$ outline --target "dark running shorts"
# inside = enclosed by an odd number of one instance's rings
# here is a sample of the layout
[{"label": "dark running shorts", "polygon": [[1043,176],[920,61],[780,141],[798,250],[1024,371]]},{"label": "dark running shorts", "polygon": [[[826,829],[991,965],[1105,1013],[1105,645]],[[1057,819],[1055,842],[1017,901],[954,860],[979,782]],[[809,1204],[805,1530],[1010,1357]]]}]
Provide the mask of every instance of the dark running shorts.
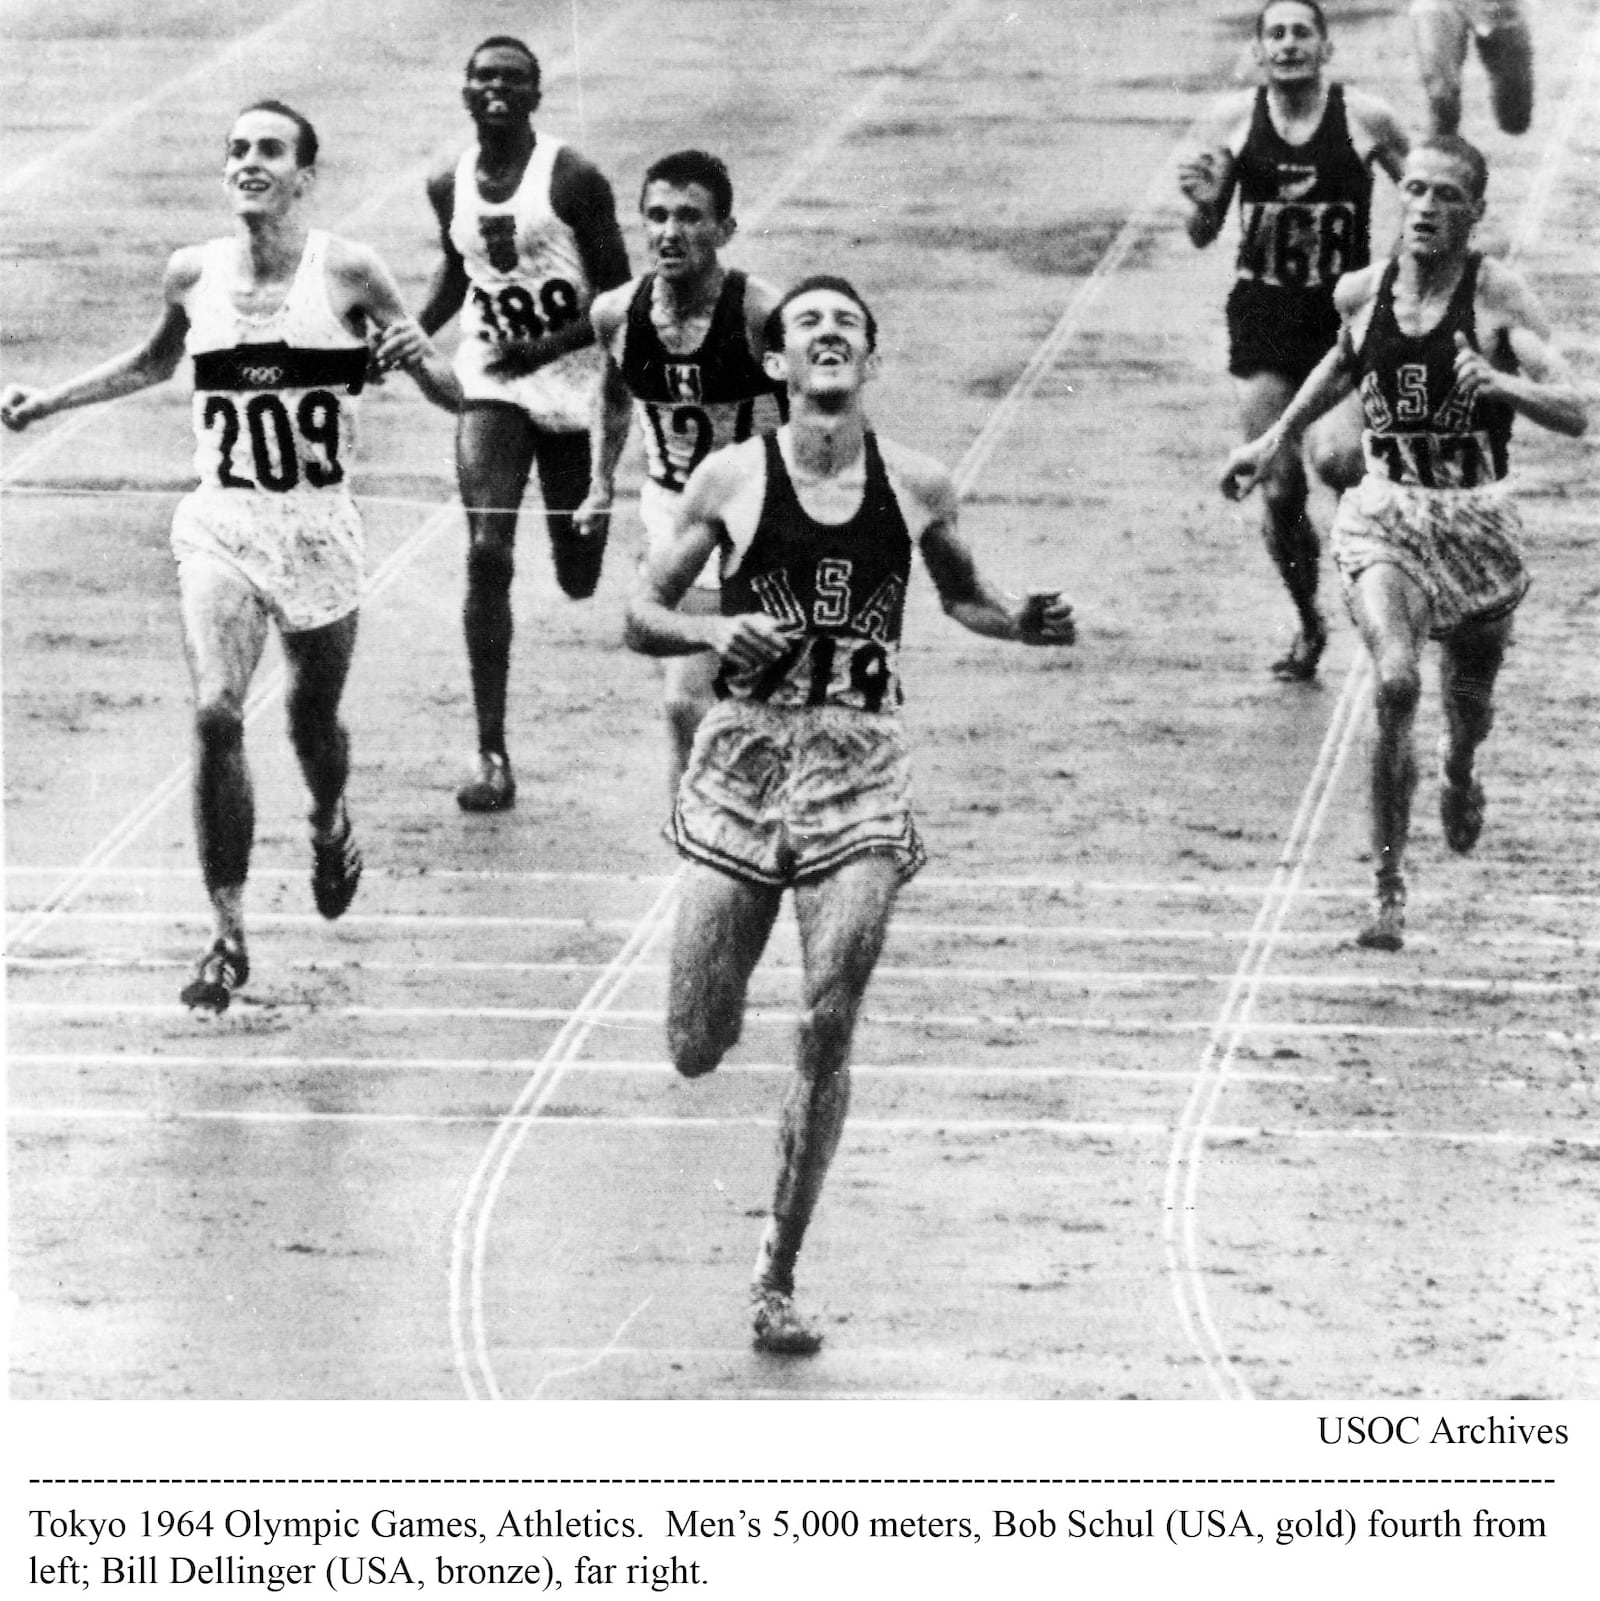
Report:
[{"label": "dark running shorts", "polygon": [[1247,378],[1259,372],[1279,373],[1298,385],[1308,376],[1335,342],[1340,322],[1329,292],[1303,293],[1242,279],[1236,281],[1226,304],[1230,347],[1229,371],[1234,377]]}]

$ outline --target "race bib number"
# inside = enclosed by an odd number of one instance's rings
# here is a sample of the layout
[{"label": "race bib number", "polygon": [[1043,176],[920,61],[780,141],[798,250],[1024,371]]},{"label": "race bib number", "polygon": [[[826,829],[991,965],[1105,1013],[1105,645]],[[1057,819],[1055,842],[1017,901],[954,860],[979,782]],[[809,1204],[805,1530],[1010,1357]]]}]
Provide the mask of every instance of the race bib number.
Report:
[{"label": "race bib number", "polygon": [[714,448],[748,439],[753,429],[754,401],[745,400],[732,405],[710,407],[690,404],[643,403],[643,409],[650,430],[647,445],[652,479],[672,491],[681,491],[691,474]]},{"label": "race bib number", "polygon": [[341,483],[346,473],[340,457],[342,414],[339,398],[326,390],[311,390],[292,402],[276,392],[264,391],[248,396],[216,392],[204,396],[200,425],[217,449],[217,481],[224,487],[287,493],[303,483],[320,490]]},{"label": "race bib number", "polygon": [[537,285],[511,284],[493,290],[473,283],[470,292],[485,335],[496,344],[509,345],[536,341],[577,321],[583,309],[579,291],[571,282],[552,277]]},{"label": "race bib number", "polygon": [[1251,204],[1244,209],[1240,264],[1241,276],[1279,287],[1298,288],[1328,287],[1355,264],[1358,245],[1355,208],[1346,202],[1302,203],[1273,201]]},{"label": "race bib number", "polygon": [[784,654],[743,682],[748,700],[785,706],[843,705],[878,713],[883,707],[895,679],[888,648],[878,641],[823,634],[806,636],[794,642]]},{"label": "race bib number", "polygon": [[1503,467],[1497,462],[1491,439],[1486,433],[1438,434],[1429,432],[1376,434],[1369,430],[1362,437],[1368,471],[1395,483],[1431,489],[1468,489],[1492,482],[1503,476]]}]

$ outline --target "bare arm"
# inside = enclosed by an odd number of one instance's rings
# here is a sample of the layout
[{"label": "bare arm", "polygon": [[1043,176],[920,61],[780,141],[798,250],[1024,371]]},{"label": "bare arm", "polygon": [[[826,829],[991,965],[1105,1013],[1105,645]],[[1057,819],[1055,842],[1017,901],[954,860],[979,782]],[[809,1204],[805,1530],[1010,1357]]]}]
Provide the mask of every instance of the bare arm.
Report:
[{"label": "bare arm", "polygon": [[449,363],[405,309],[389,269],[375,252],[364,246],[341,242],[334,268],[347,307],[361,319],[372,342],[373,354],[381,371],[402,370],[410,375],[428,400],[446,410],[458,412],[462,399],[461,386]]},{"label": "bare arm", "polygon": [[761,612],[727,616],[684,614],[674,609],[718,545],[724,530],[721,514],[760,459],[738,446],[712,453],[693,473],[679,501],[675,533],[669,544],[642,563],[628,602],[624,639],[630,649],[653,656],[685,655],[711,648],[734,671],[763,666],[782,655],[794,638],[794,629]]},{"label": "bare arm", "polygon": [[1389,105],[1378,97],[1347,88],[1346,106],[1364,151],[1363,158],[1383,170],[1392,181],[1398,184],[1411,143],[1398,117]]},{"label": "bare arm", "polygon": [[1236,143],[1241,123],[1247,128],[1253,100],[1252,94],[1230,96],[1218,104],[1199,136],[1198,148],[1181,158],[1178,167],[1178,185],[1191,207],[1185,226],[1192,245],[1203,249],[1222,232],[1236,181]]},{"label": "bare arm", "polygon": [[920,537],[920,549],[947,615],[975,634],[1027,645],[1066,645],[1075,642],[1076,628],[1071,605],[1056,591],[1034,591],[1020,597],[1003,594],[979,569],[969,545],[957,529],[957,497],[948,472],[930,461],[897,459],[896,471],[930,516]]},{"label": "bare arm", "polygon": [[428,198],[440,227],[441,257],[432,274],[417,320],[423,332],[430,336],[448,323],[460,310],[466,295],[468,280],[464,264],[450,236],[454,207],[455,173],[453,166],[432,176],[428,183]]},{"label": "bare arm", "polygon": [[1485,329],[1500,327],[1519,370],[1506,372],[1457,334],[1456,374],[1471,395],[1500,400],[1535,424],[1573,438],[1585,433],[1588,420],[1587,404],[1564,358],[1552,347],[1549,321],[1534,291],[1518,273],[1486,259],[1480,280],[1478,325]]},{"label": "bare arm", "polygon": [[0,422],[15,432],[58,412],[120,398],[170,379],[184,357],[188,320],[184,301],[200,270],[197,250],[191,248],[177,251],[167,265],[163,283],[164,308],[153,328],[140,344],[56,386],[38,389],[9,384],[0,398]]},{"label": "bare arm", "polygon": [[632,398],[620,372],[621,340],[625,326],[627,306],[633,287],[632,282],[596,298],[589,317],[604,360],[601,382],[596,386],[590,422],[591,476],[588,494],[574,515],[574,527],[586,536],[604,529],[614,500],[614,479],[629,433],[633,409]]}]

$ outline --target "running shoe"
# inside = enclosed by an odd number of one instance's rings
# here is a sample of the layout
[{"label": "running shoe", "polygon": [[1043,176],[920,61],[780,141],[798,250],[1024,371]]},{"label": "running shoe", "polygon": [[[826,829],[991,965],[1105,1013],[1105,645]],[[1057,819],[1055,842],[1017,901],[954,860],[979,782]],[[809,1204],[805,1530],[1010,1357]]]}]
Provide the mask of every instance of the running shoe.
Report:
[{"label": "running shoe", "polygon": [[1403,883],[1380,885],[1375,898],[1373,916],[1357,935],[1356,944],[1362,948],[1391,952],[1398,952],[1404,945],[1404,924],[1405,892]]},{"label": "running shoe", "polygon": [[194,976],[181,992],[180,1001],[190,1008],[220,1014],[228,1009],[233,991],[246,984],[249,974],[249,964],[244,947],[218,937],[197,964]]},{"label": "running shoe", "polygon": [[1310,626],[1303,626],[1286,655],[1272,664],[1270,671],[1280,680],[1290,682],[1305,682],[1314,679],[1327,643],[1326,627],[1320,618],[1314,618]]},{"label": "running shoe", "polygon": [[1463,854],[1471,851],[1479,838],[1485,818],[1486,801],[1482,784],[1475,777],[1462,784],[1454,784],[1441,773],[1439,800],[1441,821],[1447,845],[1454,853]]},{"label": "running shoe", "polygon": [[751,1301],[753,1344],[756,1350],[779,1355],[813,1355],[822,1347],[823,1335],[802,1319],[796,1310],[790,1293],[756,1285],[752,1290]]},{"label": "running shoe", "polygon": [[475,775],[457,790],[457,804],[463,811],[479,813],[505,811],[515,805],[516,787],[507,755],[496,752],[479,752]]},{"label": "running shoe", "polygon": [[345,912],[355,896],[364,866],[362,855],[354,840],[352,826],[347,814],[341,833],[328,842],[312,841],[313,857],[312,888],[316,908],[325,919],[335,920]]}]

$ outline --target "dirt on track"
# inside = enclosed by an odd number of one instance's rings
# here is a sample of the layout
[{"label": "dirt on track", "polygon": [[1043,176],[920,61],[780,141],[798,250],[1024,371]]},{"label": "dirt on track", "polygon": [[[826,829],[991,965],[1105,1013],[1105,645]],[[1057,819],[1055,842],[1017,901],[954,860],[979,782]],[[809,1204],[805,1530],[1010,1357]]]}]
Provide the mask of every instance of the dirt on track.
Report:
[{"label": "dirt on track", "polygon": [[[1597,791],[1593,446],[1518,433],[1536,571],[1487,758],[1491,821],[1473,858],[1449,858],[1420,788],[1409,946],[1389,959],[1352,945],[1367,886],[1360,724],[1340,740],[1356,648],[1341,618],[1319,685],[1282,687],[1262,670],[1287,640],[1288,614],[1252,526],[1211,488],[1234,428],[1220,329],[1228,243],[1200,257],[1183,241],[1169,163],[1182,132],[1234,70],[1250,19],[1158,0],[1141,30],[1107,4],[1001,22],[987,6],[676,6],[672,41],[636,27],[639,6],[587,6],[582,104],[561,60],[565,10],[535,6],[528,33],[552,44],[543,124],[575,139],[614,176],[626,216],[635,175],[661,150],[696,141],[724,152],[753,214],[731,258],[775,278],[841,263],[874,299],[886,334],[877,424],[963,468],[964,528],[1008,586],[1060,581],[1079,605],[1083,638],[1068,656],[1007,651],[944,622],[924,582],[911,603],[905,664],[922,824],[936,861],[908,890],[859,1035],[853,1115],[801,1267],[830,1339],[815,1363],[764,1362],[746,1350],[741,1291],[770,1188],[772,1124],[790,1051],[797,957],[787,918],[757,976],[744,1044],[710,1083],[680,1084],[663,1065],[664,930],[643,930],[676,865],[664,846],[654,674],[619,644],[631,524],[591,605],[560,600],[532,517],[523,538],[512,705],[520,804],[504,818],[462,818],[450,800],[470,739],[458,616],[461,541],[445,419],[391,386],[369,402],[363,471],[374,577],[349,704],[368,877],[351,915],[330,929],[310,912],[298,785],[270,697],[248,732],[259,789],[250,990],[218,1024],[185,1016],[174,995],[206,931],[180,771],[188,718],[165,529],[189,450],[180,386],[99,413],[53,453],[7,438],[4,634],[14,1395],[35,1397],[828,1396],[1142,1397],[1400,1395],[1593,1397],[1600,1393],[1600,1132],[1596,1126]],[[144,141],[103,140],[64,213],[40,186],[9,198],[7,377],[62,376],[134,337],[171,247],[219,230],[213,138],[257,84],[239,64],[189,85]],[[329,157],[321,218],[384,249],[414,300],[432,257],[420,166],[463,135],[453,75],[492,11],[465,5],[446,49],[431,6],[362,2],[278,39],[274,92],[317,111]],[[8,167],[48,157],[60,81],[95,73],[86,119],[133,95],[119,65],[181,16],[158,6],[28,38],[31,77],[6,86]],[[1540,120],[1521,143],[1489,134],[1493,245],[1510,241],[1555,151],[1593,156],[1593,112],[1560,121],[1585,58],[1578,0],[1544,6]],[[1590,386],[1600,323],[1584,238],[1600,179],[1569,153],[1523,259]],[[1344,15],[1340,67],[1415,116],[1418,98],[1388,9]],[[1040,343],[1064,328],[1054,363],[1017,389]],[[1438,734],[1432,676],[1418,749]]]}]

